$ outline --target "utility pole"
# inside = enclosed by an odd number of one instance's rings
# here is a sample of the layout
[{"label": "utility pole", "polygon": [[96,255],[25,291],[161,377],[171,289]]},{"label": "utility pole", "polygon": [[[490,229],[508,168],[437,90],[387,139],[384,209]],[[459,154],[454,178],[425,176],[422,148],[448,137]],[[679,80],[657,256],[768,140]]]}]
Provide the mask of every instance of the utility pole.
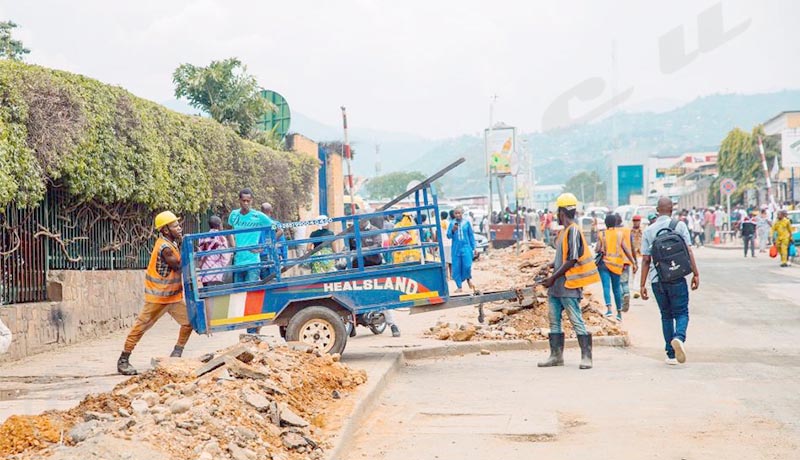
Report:
[{"label": "utility pole", "polygon": [[381,175],[381,171],[380,152],[380,145],[376,143],[375,150],[375,158],[376,156],[375,165],[375,176],[377,177]]},{"label": "utility pole", "polygon": [[486,173],[488,180],[489,197],[488,212],[488,220],[489,224],[493,224],[492,215],[493,198],[492,185],[492,175],[491,168],[490,149],[489,145],[492,134],[494,105],[498,97],[495,93],[491,98],[489,109],[489,125],[485,135],[485,146],[486,168]]},{"label": "utility pole", "polygon": [[347,173],[347,182],[349,190],[351,216],[356,215],[355,209],[354,190],[351,161],[351,150],[348,135],[348,128],[346,110],[345,106],[341,106],[343,124],[344,138],[343,153],[346,161]]}]

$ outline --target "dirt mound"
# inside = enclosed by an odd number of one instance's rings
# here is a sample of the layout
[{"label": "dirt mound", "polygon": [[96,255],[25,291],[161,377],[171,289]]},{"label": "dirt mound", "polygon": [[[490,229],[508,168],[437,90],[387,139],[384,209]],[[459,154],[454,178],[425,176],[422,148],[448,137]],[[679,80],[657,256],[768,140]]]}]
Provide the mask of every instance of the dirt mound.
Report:
[{"label": "dirt mound", "polygon": [[[466,323],[462,324],[441,322],[430,328],[427,334],[441,340],[465,341],[476,340],[508,340],[517,339],[540,340],[547,339],[549,328],[547,291],[542,285],[535,285],[536,298],[530,307],[520,307],[515,305],[516,301],[485,306],[488,311],[486,317],[486,324]],[[520,243],[518,248],[513,246],[500,250],[492,251],[489,256],[478,261],[473,266],[473,270],[492,272],[496,279],[492,286],[492,290],[514,289],[534,285],[534,279],[549,276],[552,272],[549,266],[555,255],[555,250],[539,241]],[[626,335],[615,320],[604,318],[605,306],[595,298],[590,291],[584,289],[584,296],[581,302],[583,317],[589,331],[595,336]],[[562,321],[562,326],[567,337],[575,337],[572,325],[564,313]]]},{"label": "dirt mound", "polygon": [[155,369],[127,380],[110,392],[89,396],[76,407],[66,411],[52,411],[36,416],[13,416],[0,426],[0,456],[27,460],[54,455],[58,458],[76,458],[91,445],[103,438],[104,458],[129,458],[131,441],[141,444],[143,449],[161,452],[161,458],[186,460],[232,458],[237,460],[323,458],[330,430],[343,418],[349,408],[348,395],[367,379],[365,372],[353,370],[338,361],[338,356],[327,355],[300,344],[271,344],[253,338],[243,343],[219,352],[207,364],[197,360],[169,358],[154,360]]}]

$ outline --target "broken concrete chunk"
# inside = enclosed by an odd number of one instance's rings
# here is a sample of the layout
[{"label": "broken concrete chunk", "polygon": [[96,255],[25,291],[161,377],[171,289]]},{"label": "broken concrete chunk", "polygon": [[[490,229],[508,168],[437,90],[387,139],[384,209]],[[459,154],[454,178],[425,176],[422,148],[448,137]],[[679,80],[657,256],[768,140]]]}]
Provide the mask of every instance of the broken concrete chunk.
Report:
[{"label": "broken concrete chunk", "polygon": [[242,397],[245,402],[260,412],[267,412],[269,409],[272,402],[264,396],[260,394],[253,391],[247,390],[243,390]]},{"label": "broken concrete chunk", "polygon": [[133,414],[137,415],[141,415],[146,414],[149,410],[149,406],[148,402],[143,399],[136,399],[131,402],[131,407]]},{"label": "broken concrete chunk", "polygon": [[292,411],[288,405],[284,403],[279,405],[280,417],[281,424],[285,426],[305,427],[309,425],[307,421]]},{"label": "broken concrete chunk", "polygon": [[144,392],[138,397],[143,400],[147,403],[150,408],[156,405],[160,402],[160,398],[158,394],[149,390],[148,392]]},{"label": "broken concrete chunk", "polygon": [[269,376],[267,373],[253,366],[244,364],[237,359],[228,358],[225,360],[226,366],[226,370],[233,376],[237,378],[253,379],[256,380],[265,379]]},{"label": "broken concrete chunk", "polygon": [[284,432],[281,437],[284,446],[289,449],[296,449],[301,447],[305,447],[308,444],[304,437],[299,434],[292,432]]},{"label": "broken concrete chunk", "polygon": [[68,434],[69,439],[74,443],[78,443],[83,441],[88,438],[92,434],[94,430],[98,425],[98,420],[91,420],[86,422],[75,425],[72,429]]},{"label": "broken concrete chunk", "polygon": [[183,398],[178,400],[177,400],[170,405],[170,409],[171,413],[176,414],[184,413],[190,410],[192,406],[193,402],[190,398]]}]

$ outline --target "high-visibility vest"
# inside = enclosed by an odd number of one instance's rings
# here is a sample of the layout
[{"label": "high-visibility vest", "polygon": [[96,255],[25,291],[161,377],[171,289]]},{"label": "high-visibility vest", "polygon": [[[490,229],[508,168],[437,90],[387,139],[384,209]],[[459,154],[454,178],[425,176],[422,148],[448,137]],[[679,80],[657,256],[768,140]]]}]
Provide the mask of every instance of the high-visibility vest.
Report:
[{"label": "high-visibility vest", "polygon": [[565,272],[565,287],[571,289],[578,289],[600,281],[599,273],[588,246],[582,234],[579,230],[576,224],[573,223],[563,229],[560,236],[562,244],[562,264],[566,263],[568,254],[569,244],[568,240],[569,228],[574,227],[582,242],[582,252],[574,266]]},{"label": "high-visibility vest", "polygon": [[618,275],[622,273],[627,259],[622,248],[624,241],[624,232],[617,228],[614,228],[605,230],[603,235],[604,249],[603,263],[609,271]]},{"label": "high-visibility vest", "polygon": [[[632,228],[624,227],[620,227],[619,229],[622,233],[622,246],[628,249],[630,254],[636,257],[632,245]],[[623,256],[626,261],[626,265],[633,265],[634,260],[631,260],[623,251]]]},{"label": "high-visibility vest", "polygon": [[[180,253],[176,244],[161,237],[159,237],[155,243],[147,269],[144,283],[145,289],[145,302],[152,303],[165,304],[179,302],[183,300],[183,291],[181,273],[172,269],[166,270],[166,276],[162,276],[158,270],[159,257],[162,251],[166,247],[170,247],[180,259]],[[166,266],[166,262],[162,261],[163,266]]]}]

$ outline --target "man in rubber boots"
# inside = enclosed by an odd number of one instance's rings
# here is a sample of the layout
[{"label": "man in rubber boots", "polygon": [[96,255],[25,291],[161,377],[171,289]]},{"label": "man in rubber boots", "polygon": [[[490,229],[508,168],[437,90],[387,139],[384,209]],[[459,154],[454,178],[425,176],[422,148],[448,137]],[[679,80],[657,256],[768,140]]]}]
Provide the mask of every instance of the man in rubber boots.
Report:
[{"label": "man in rubber boots", "polygon": [[129,356],[145,332],[151,328],[164,313],[169,313],[180,326],[178,339],[170,357],[180,357],[192,331],[183,294],[181,272],[181,258],[179,246],[182,238],[182,229],[177,217],[171,211],[164,211],[155,217],[155,228],[159,233],[148,264],[145,280],[145,303],[134,323],[126,339],[123,350],[118,360],[117,369],[121,375],[134,375],[138,372],[130,365]]},{"label": "man in rubber boots", "polygon": [[582,316],[580,304],[582,297],[582,288],[601,281],[589,247],[574,220],[576,215],[577,199],[572,193],[563,193],[556,201],[558,222],[564,227],[555,240],[556,255],[552,265],[554,273],[541,283],[548,289],[550,332],[549,336],[550,356],[548,360],[538,363],[539,367],[563,366],[563,352],[565,336],[561,327],[562,313],[565,309],[576,334],[581,350],[581,358],[580,369],[590,369],[592,365],[592,336],[587,331]]}]

